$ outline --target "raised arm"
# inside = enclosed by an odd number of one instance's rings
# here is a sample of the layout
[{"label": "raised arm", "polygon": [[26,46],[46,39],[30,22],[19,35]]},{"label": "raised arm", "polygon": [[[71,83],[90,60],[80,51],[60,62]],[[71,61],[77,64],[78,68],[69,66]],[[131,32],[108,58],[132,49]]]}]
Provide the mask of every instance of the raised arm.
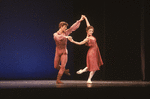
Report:
[{"label": "raised arm", "polygon": [[76,21],[70,28],[66,30],[67,34],[68,35],[69,35],[74,31],[79,28],[80,24],[80,22],[84,20],[83,15],[82,15],[80,19],[81,20]]},{"label": "raised arm", "polygon": [[86,22],[87,27],[91,26],[90,25],[90,24],[86,16],[84,16],[84,18]]},{"label": "raised arm", "polygon": [[85,38],[83,41],[79,42],[74,41],[71,36],[68,36],[68,40],[73,43],[78,45],[82,45],[88,42],[88,38]]}]

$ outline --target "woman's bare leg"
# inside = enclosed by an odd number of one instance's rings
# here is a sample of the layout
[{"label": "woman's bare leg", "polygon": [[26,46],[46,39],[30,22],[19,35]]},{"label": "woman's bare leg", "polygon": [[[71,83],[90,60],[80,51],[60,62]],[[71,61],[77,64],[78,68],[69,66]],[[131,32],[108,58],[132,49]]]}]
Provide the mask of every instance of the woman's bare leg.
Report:
[{"label": "woman's bare leg", "polygon": [[89,77],[87,81],[87,83],[92,83],[91,78],[92,80],[92,78],[95,73],[95,71],[91,71],[89,75]]}]

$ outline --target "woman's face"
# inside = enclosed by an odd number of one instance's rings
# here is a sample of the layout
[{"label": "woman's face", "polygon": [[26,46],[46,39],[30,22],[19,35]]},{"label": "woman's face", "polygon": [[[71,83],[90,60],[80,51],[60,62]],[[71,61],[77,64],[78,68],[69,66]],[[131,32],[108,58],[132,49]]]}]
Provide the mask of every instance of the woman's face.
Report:
[{"label": "woman's face", "polygon": [[90,37],[93,33],[95,31],[93,29],[89,29],[87,32],[87,33]]}]

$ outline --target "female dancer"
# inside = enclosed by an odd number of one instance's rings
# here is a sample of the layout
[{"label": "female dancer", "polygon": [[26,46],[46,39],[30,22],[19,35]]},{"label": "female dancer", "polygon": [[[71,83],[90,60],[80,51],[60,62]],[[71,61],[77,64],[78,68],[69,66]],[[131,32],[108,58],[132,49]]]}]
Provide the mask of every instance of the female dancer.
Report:
[{"label": "female dancer", "polygon": [[87,26],[86,30],[87,34],[87,36],[83,41],[79,42],[74,41],[72,38],[73,37],[68,37],[69,40],[73,43],[78,44],[76,45],[81,45],[85,44],[90,47],[89,48],[89,49],[87,53],[86,64],[87,66],[83,69],[79,69],[81,70],[77,71],[77,74],[82,74],[83,72],[90,71],[89,77],[87,81],[87,83],[92,83],[92,82],[91,80],[94,74],[97,70],[101,70],[99,69],[102,64],[103,66],[103,63],[100,53],[96,40],[97,39],[93,36],[92,35],[94,31],[94,27],[90,25],[90,24],[87,18],[84,16],[84,18],[86,22]]},{"label": "female dancer", "polygon": [[[62,84],[64,83],[60,81],[61,78],[63,74],[64,73],[68,75],[70,75],[69,70],[68,68],[66,71],[65,67],[68,59],[67,42],[67,36],[71,34],[73,30],[74,32],[78,27],[79,29],[80,23],[83,19],[84,20],[83,16],[81,16],[80,20],[79,20],[75,23],[68,29],[67,30],[68,23],[64,22],[60,22],[59,25],[59,30],[55,33],[53,34],[56,45],[56,48],[54,62],[54,69],[55,67],[58,71],[59,70],[57,77],[57,79],[56,83],[58,84]],[[61,61],[61,65],[60,67],[60,63]]]}]

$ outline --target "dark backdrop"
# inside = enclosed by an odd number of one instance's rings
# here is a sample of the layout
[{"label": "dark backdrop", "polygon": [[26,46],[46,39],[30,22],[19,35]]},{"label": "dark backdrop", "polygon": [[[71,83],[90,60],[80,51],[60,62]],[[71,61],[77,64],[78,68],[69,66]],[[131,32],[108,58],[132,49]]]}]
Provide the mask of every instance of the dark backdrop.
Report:
[{"label": "dark backdrop", "polygon": [[[144,8],[144,35],[145,42],[146,58],[145,57],[146,62],[145,69],[146,67],[145,73],[146,71],[146,80],[150,80],[149,75],[148,77],[150,69],[148,65],[149,64],[148,53],[149,48],[148,47],[149,42],[148,41],[149,37],[148,35],[149,27],[148,29],[149,23],[149,17],[150,13],[149,6],[149,2],[148,0],[142,1],[144,0],[132,0],[128,1],[124,0],[120,1],[114,0],[113,1],[101,0],[102,1],[92,2],[87,2],[83,1],[83,2],[79,1],[74,3],[75,8],[74,15],[75,16],[82,14],[85,14],[89,20],[90,24],[95,28],[94,34],[93,34],[97,39],[98,46],[99,46],[103,61],[104,61],[104,65],[102,66],[100,71],[97,71],[93,78],[93,80],[102,80],[100,79],[107,80],[142,80],[141,51],[141,23],[143,20],[141,17],[142,12],[141,9]],[[85,46],[78,46],[74,45],[74,67],[76,71],[86,66],[86,55],[88,48]],[[82,30],[80,31],[76,31],[76,33],[74,33],[74,38],[76,41],[80,41],[84,39],[86,37],[86,33],[85,31],[86,25],[84,25]],[[76,80],[77,79],[87,79],[88,77],[89,72],[86,73],[81,75],[75,75]],[[144,1],[144,7],[142,4]]]},{"label": "dark backdrop", "polygon": [[[128,1],[124,0],[120,1],[114,0],[112,1],[108,0],[101,0],[96,2],[84,0],[80,1],[74,0],[73,1],[67,0],[56,0],[52,1],[48,0],[0,0],[0,80],[9,79],[56,79],[57,73],[58,71],[53,68],[54,55],[55,51],[55,43],[53,39],[53,33],[58,30],[58,25],[60,21],[66,21],[69,23],[69,27],[78,19],[80,18],[81,14],[85,14],[89,20],[90,24],[95,28],[94,36],[96,37],[97,41],[104,63],[100,71],[97,71],[92,80],[142,80],[141,63],[141,22],[143,21],[141,18],[141,13],[142,4],[143,0],[132,0]],[[76,71],[86,66],[86,55],[88,48],[84,45],[80,46],[72,44],[68,41],[68,51],[69,49],[68,62],[66,68],[69,68],[72,75],[71,77],[63,76],[63,79],[87,80],[89,72],[85,73],[81,75],[76,75]],[[150,69],[149,64],[150,63],[148,58],[149,54],[149,31],[150,19],[149,21],[150,13],[150,4],[148,0],[144,0],[144,16],[145,56],[145,68],[146,80],[150,80],[149,73]],[[81,24],[79,29],[71,34],[76,41],[82,41],[86,36],[86,31],[85,33],[86,24],[84,20]]]},{"label": "dark backdrop", "polygon": [[149,48],[150,42],[150,38],[149,40],[150,36],[149,33],[150,35],[150,27],[149,29],[150,23],[150,1],[148,0],[144,0],[144,29],[145,33],[144,31],[145,41],[145,63],[146,67],[145,68],[146,80],[149,80],[150,82],[150,75],[149,77],[150,73],[150,68],[149,63],[150,65],[150,59],[149,61],[150,57],[149,59],[150,53],[150,46]]},{"label": "dark backdrop", "polygon": [[[0,0],[0,79],[56,79],[57,74],[57,70],[55,69],[53,64],[55,51],[55,43],[53,39],[53,33],[57,31],[58,29],[58,25],[60,21],[67,21],[70,25],[77,20],[73,20],[73,3],[72,1],[50,0]],[[72,54],[68,54],[70,55],[69,63],[68,61],[67,68],[68,68],[70,62],[72,64],[71,60]],[[69,53],[73,53],[71,51],[71,45],[70,43],[69,48],[70,48]]]}]

